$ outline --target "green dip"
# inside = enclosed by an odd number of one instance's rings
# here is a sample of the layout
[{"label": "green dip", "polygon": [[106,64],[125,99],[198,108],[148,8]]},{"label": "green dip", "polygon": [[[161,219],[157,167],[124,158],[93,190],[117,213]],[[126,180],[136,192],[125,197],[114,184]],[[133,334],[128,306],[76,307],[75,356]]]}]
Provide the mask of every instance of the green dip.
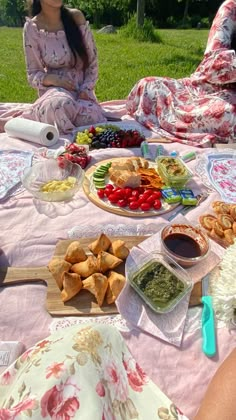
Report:
[{"label": "green dip", "polygon": [[161,159],[160,162],[165,168],[166,172],[169,176],[186,176],[188,173],[185,167],[178,159],[170,157],[165,157]]},{"label": "green dip", "polygon": [[163,265],[158,262],[154,261],[149,263],[136,274],[134,276],[132,279],[134,286],[137,286],[142,292],[151,302],[155,307],[159,307],[164,308],[181,293],[184,289],[184,284],[170,271]]}]

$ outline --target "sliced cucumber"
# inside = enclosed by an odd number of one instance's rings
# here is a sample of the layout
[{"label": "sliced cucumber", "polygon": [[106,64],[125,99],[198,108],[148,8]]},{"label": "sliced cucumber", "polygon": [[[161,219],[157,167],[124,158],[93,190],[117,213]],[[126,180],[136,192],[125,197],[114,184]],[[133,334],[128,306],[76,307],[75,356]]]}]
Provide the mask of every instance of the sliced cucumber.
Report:
[{"label": "sliced cucumber", "polygon": [[93,179],[96,178],[105,178],[105,176],[106,174],[101,173],[103,174],[96,172],[95,171],[93,175]]}]

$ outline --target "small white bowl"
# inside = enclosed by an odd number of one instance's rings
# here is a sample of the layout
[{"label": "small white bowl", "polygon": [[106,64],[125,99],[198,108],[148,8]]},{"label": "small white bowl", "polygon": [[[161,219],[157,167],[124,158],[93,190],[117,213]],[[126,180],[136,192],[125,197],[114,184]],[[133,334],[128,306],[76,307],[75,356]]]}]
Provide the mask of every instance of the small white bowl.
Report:
[{"label": "small white bowl", "polygon": [[[25,169],[22,176],[22,183],[25,188],[36,198],[43,201],[53,202],[70,200],[79,189],[81,187],[84,177],[84,171],[78,164],[65,160],[62,168],[62,165],[59,166],[58,161],[54,159],[49,159],[37,163],[32,166]],[[55,180],[59,180],[61,181],[69,177],[75,177],[76,181],[75,186],[65,191],[44,192],[40,190],[43,185],[50,181]]]}]

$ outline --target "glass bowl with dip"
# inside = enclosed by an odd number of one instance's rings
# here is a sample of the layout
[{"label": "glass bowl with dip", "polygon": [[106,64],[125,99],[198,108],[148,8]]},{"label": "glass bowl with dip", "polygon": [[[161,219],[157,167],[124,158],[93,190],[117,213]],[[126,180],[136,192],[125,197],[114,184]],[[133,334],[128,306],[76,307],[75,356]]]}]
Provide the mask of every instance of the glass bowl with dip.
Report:
[{"label": "glass bowl with dip", "polygon": [[58,161],[54,159],[48,159],[36,163],[31,167],[25,169],[22,178],[22,184],[34,197],[41,200],[50,202],[65,201],[70,200],[79,189],[81,187],[84,177],[84,171],[78,164],[65,160],[62,165],[59,166]]},{"label": "glass bowl with dip", "polygon": [[162,229],[161,234],[161,248],[163,252],[173,259],[179,264],[184,267],[189,267],[194,265],[202,261],[209,255],[210,249],[210,243],[208,238],[206,234],[199,228],[191,225],[185,224],[169,224]]},{"label": "glass bowl with dip", "polygon": [[150,308],[157,313],[163,314],[172,311],[177,305],[193,287],[193,283],[191,278],[188,273],[173,260],[173,259],[162,253],[150,253],[139,261],[134,263],[131,258],[126,261],[126,276],[128,281],[133,288]]},{"label": "glass bowl with dip", "polygon": [[160,156],[156,159],[158,172],[161,177],[167,186],[179,189],[183,188],[192,177],[193,175],[192,173],[182,160],[180,158],[168,156]]}]

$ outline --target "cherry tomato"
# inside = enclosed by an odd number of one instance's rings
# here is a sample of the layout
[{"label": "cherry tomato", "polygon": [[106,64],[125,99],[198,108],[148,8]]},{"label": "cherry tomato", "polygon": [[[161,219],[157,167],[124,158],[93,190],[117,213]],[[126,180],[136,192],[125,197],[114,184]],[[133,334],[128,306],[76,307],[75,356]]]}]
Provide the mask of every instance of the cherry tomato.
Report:
[{"label": "cherry tomato", "polygon": [[139,207],[142,203],[146,202],[146,196],[145,198],[144,194],[141,194],[138,199]]},{"label": "cherry tomato", "polygon": [[109,197],[113,192],[114,191],[110,189],[106,189],[106,187],[104,193],[107,198],[109,198]]},{"label": "cherry tomato", "polygon": [[145,188],[143,187],[138,187],[138,190],[140,194],[143,194],[145,190]]},{"label": "cherry tomato", "polygon": [[111,193],[108,197],[109,201],[112,203],[117,203],[119,201],[119,197],[114,193]]},{"label": "cherry tomato", "polygon": [[160,209],[162,205],[160,200],[158,199],[154,201],[153,206],[155,210],[159,210]]},{"label": "cherry tomato", "polygon": [[135,210],[139,208],[139,204],[138,201],[131,201],[129,204],[130,211],[131,210]]},{"label": "cherry tomato", "polygon": [[154,190],[153,195],[155,195],[156,199],[160,199],[162,196],[161,191],[155,191]]},{"label": "cherry tomato", "polygon": [[127,205],[127,201],[123,199],[122,199],[118,201],[117,204],[119,207],[126,207]]},{"label": "cherry tomato", "polygon": [[127,202],[128,200],[128,203],[134,202],[138,201],[138,198],[133,196],[129,196],[131,197],[128,197]]},{"label": "cherry tomato", "polygon": [[139,196],[140,195],[138,190],[134,189],[132,192],[132,196],[136,197],[137,199]]},{"label": "cherry tomato", "polygon": [[111,184],[107,184],[105,188],[105,189],[109,190],[113,190],[114,188],[115,187]]},{"label": "cherry tomato", "polygon": [[119,199],[124,199],[126,196],[125,189],[120,189],[122,188],[118,189],[114,192],[121,198]]},{"label": "cherry tomato", "polygon": [[147,197],[148,197],[153,194],[153,191],[151,189],[147,189],[144,191],[144,195]]},{"label": "cherry tomato", "polygon": [[125,197],[128,198],[132,195],[132,189],[133,188],[127,187],[123,190],[125,190]]},{"label": "cherry tomato", "polygon": [[142,211],[149,211],[151,207],[151,205],[149,203],[145,202],[141,204],[140,207]]},{"label": "cherry tomato", "polygon": [[146,200],[146,202],[152,205],[155,201],[156,200],[156,196],[153,194],[149,196]]},{"label": "cherry tomato", "polygon": [[105,190],[104,189],[99,189],[97,192],[97,196],[98,194],[99,198],[103,199],[105,195]]}]

